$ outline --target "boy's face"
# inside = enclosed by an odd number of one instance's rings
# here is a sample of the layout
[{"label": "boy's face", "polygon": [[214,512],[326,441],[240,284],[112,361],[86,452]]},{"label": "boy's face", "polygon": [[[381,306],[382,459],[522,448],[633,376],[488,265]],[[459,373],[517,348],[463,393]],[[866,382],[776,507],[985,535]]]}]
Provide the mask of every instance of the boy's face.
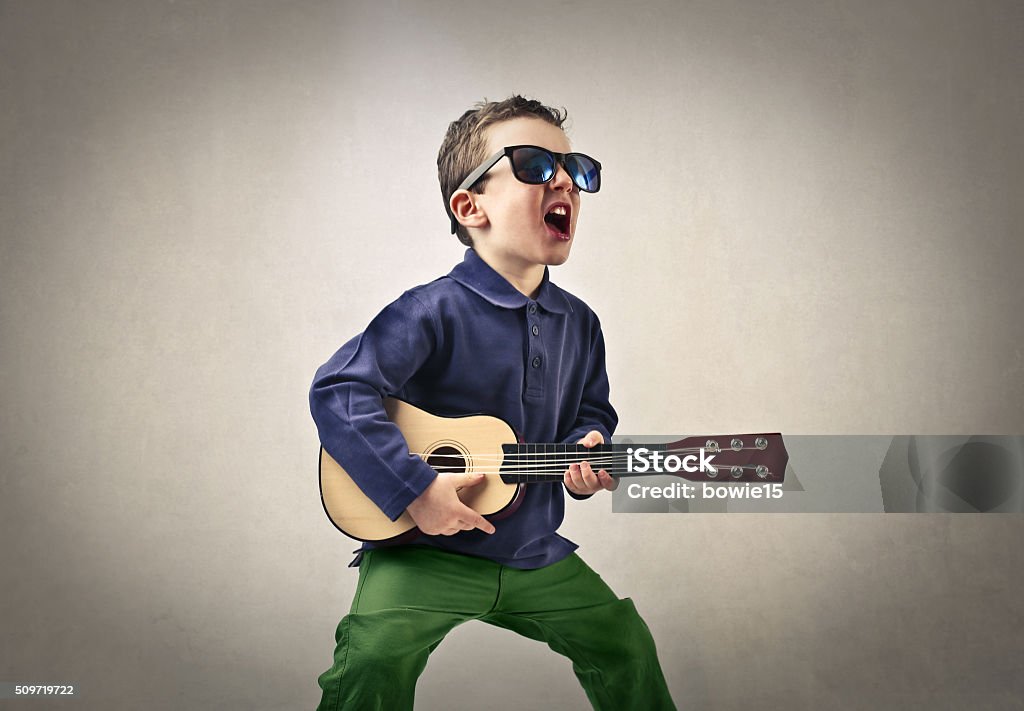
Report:
[{"label": "boy's face", "polygon": [[[523,183],[513,176],[510,159],[502,158],[487,174],[487,180],[476,200],[487,216],[487,228],[473,232],[474,245],[481,254],[492,257],[507,269],[524,270],[537,265],[556,265],[564,263],[568,258],[580,207],[579,191],[560,164],[555,175],[547,184],[535,185]],[[486,155],[491,155],[510,145],[535,145],[555,152],[566,153],[570,151],[568,139],[560,128],[537,118],[517,118],[492,125],[486,129]],[[547,222],[544,217],[553,211],[566,211],[566,217]]]}]

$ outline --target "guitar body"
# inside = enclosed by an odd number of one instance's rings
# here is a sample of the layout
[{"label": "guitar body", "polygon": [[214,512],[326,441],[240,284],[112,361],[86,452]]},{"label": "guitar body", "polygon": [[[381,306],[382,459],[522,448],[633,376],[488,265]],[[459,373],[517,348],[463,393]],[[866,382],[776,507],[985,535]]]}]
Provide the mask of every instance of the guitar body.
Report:
[{"label": "guitar body", "polygon": [[[514,430],[501,419],[483,415],[454,418],[438,417],[401,400],[386,398],[383,403],[389,418],[401,431],[411,451],[418,454],[437,470],[445,471],[492,474],[479,484],[459,490],[460,499],[480,514],[487,516],[507,512],[519,503],[523,484],[506,484],[495,474],[502,461],[502,445],[518,442]],[[411,516],[406,511],[395,521],[391,521],[359,488],[342,466],[321,448],[320,453],[320,484],[322,503],[329,518],[337,528],[350,537],[376,543],[397,543],[414,536],[417,529]]]}]

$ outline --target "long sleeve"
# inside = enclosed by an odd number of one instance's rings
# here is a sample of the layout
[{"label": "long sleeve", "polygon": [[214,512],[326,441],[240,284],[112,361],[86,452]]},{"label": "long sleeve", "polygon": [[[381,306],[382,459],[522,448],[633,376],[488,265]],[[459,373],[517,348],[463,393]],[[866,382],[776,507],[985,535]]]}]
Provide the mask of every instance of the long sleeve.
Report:
[{"label": "long sleeve", "polygon": [[[618,421],[617,414],[609,401],[610,389],[606,368],[605,344],[597,317],[593,316],[594,328],[590,352],[587,361],[588,369],[581,400],[576,419],[569,434],[561,441],[574,444],[592,430],[601,432],[606,443],[610,443]],[[588,499],[592,494],[582,495],[565,488],[566,493],[572,498],[578,500]]]},{"label": "long sleeve", "polygon": [[420,458],[411,454],[399,429],[387,419],[381,398],[396,394],[417,371],[435,348],[439,330],[430,311],[414,296],[407,292],[386,308],[370,323],[365,331],[348,342],[317,370],[310,392],[310,408],[323,448],[346,470],[357,486],[393,521],[435,480],[436,473]]},{"label": "long sleeve", "polygon": [[610,388],[606,370],[605,344],[599,322],[596,315],[591,314],[593,322],[589,356],[587,360],[587,371],[577,416],[568,434],[561,438],[563,442],[574,443],[583,437],[591,430],[596,430],[602,433],[606,442],[610,441],[618,422],[617,414],[609,401]]}]

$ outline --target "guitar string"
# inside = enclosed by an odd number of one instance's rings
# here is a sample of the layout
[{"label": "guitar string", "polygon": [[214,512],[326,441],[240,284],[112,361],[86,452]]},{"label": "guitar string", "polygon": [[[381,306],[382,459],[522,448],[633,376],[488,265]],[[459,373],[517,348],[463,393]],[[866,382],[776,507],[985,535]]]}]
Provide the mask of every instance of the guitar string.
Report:
[{"label": "guitar string", "polygon": [[[519,477],[526,477],[535,476],[539,478],[531,481],[537,482],[561,480],[564,476],[564,472],[560,470],[547,472],[534,470],[530,473],[525,470],[518,474],[513,471],[506,470],[494,471],[488,470],[484,471],[474,470],[468,473],[479,474],[486,476],[510,476],[518,480],[511,483],[531,483],[530,479],[519,480]],[[614,469],[609,474],[617,478],[633,476],[673,476],[697,481],[716,480],[716,478],[699,472],[685,473],[690,474],[697,478],[686,477],[682,472],[626,472],[614,473]],[[720,466],[715,468],[718,474],[724,474],[720,481],[728,481],[730,477],[732,466]],[[773,473],[770,468],[764,477],[759,476],[753,481],[757,481],[773,477]],[[756,465],[733,465],[745,470],[756,470]],[[741,478],[731,477],[740,482]]]},{"label": "guitar string", "polygon": [[[509,467],[513,469],[515,465],[533,465],[528,468],[535,468],[537,461],[541,459],[540,466],[551,466],[566,465],[587,461],[593,465],[597,463],[605,463],[628,462],[631,455],[621,452],[607,452],[588,457],[586,450],[574,453],[566,452],[550,452],[470,455],[470,460],[483,462],[510,463]],[[714,452],[712,456],[725,455],[747,451],[767,451],[754,447],[743,447],[737,450],[730,448]],[[461,454],[427,454],[420,452],[409,453],[425,459],[431,456],[442,458],[447,457],[461,459],[467,458]],[[685,448],[658,452],[666,456],[674,454],[690,454],[698,452],[702,448]],[[728,466],[723,463],[716,466]]]},{"label": "guitar string", "polygon": [[[625,458],[632,456],[623,451],[597,451],[577,445],[567,445],[581,447],[576,451],[530,452],[518,452],[471,455],[475,458],[483,458],[490,457],[502,460],[506,460],[518,458],[527,459],[561,458],[567,461],[579,461],[578,455],[585,455],[593,451],[597,457],[616,457]],[[672,448],[656,451],[661,455],[697,453],[703,450],[708,451],[707,447]],[[730,447],[721,448],[717,450],[710,450],[712,454],[726,454],[730,452],[751,451],[768,451],[769,448],[760,448],[753,446],[744,446],[737,449]],[[443,456],[462,457],[462,453],[446,454],[438,454],[436,450],[430,453],[418,452],[409,452],[418,456]],[[531,445],[511,445],[518,448]],[[609,445],[596,445],[600,447]]]},{"label": "guitar string", "polygon": [[[488,469],[471,469],[471,473],[479,473],[487,475],[493,475],[528,476],[532,475],[543,476],[562,476],[568,467],[561,467],[548,469],[535,467],[522,467],[520,468],[504,468],[496,470]],[[676,475],[680,472],[664,471],[650,471],[642,472],[630,471],[620,465],[597,464],[591,465],[594,470],[602,470],[616,472],[615,476],[637,476],[665,474],[670,475]],[[712,465],[716,471],[730,471],[735,467],[745,470],[756,470],[758,465],[740,464],[732,464],[730,465]],[[440,464],[436,469],[441,470],[449,470],[454,468]],[[454,467],[460,471],[465,471],[465,467]],[[686,472],[690,473],[700,473],[698,472]]]},{"label": "guitar string", "polygon": [[[499,470],[475,470],[471,472],[491,476],[503,475],[546,478],[550,481],[560,480],[564,475],[564,470],[571,464],[585,461],[597,469],[609,469],[624,468],[630,456],[624,452],[608,452],[592,457],[585,457],[587,450],[574,453],[567,452],[503,453],[470,455],[469,459],[474,463],[501,465]],[[717,473],[723,471],[728,475],[735,466],[745,470],[756,470],[757,464],[712,464]],[[695,453],[707,448],[693,447],[659,450],[662,455]],[[630,475],[634,476],[665,475],[686,478],[678,472],[627,472],[615,476]],[[737,450],[730,447],[713,452],[714,455],[736,453],[747,451],[767,451],[756,447],[744,446]],[[409,452],[425,460],[431,456],[457,458],[464,461],[466,457],[461,454],[427,454],[420,452]],[[713,479],[704,475],[699,480]],[[518,447],[528,445],[512,445]],[[772,475],[769,469],[768,476]]]},{"label": "guitar string", "polygon": [[[560,467],[555,469],[533,468],[511,469],[470,469],[470,473],[499,474],[519,475],[540,474],[551,475],[564,473],[565,469]],[[714,467],[716,471],[728,471],[735,467],[757,471],[758,464],[728,464]],[[654,474],[678,474],[680,471],[627,471],[627,473],[639,476],[644,476]],[[436,468],[444,470],[454,468],[442,465]],[[615,469],[615,467],[602,466],[601,469]],[[689,474],[698,472],[685,472]]]},{"label": "guitar string", "polygon": [[[498,470],[473,470],[472,473],[477,473],[489,476],[531,476],[555,478],[561,478],[564,474],[565,462],[546,462],[539,466],[530,466],[526,464],[502,467]],[[758,464],[712,464],[716,472],[730,472],[737,467],[743,470],[757,471]],[[615,470],[616,466],[622,466],[613,459],[608,464],[608,458],[595,458],[594,460],[586,459],[594,468]],[[662,475],[683,476],[678,472],[635,472],[625,471],[616,476],[635,476]],[[473,462],[485,458],[472,457]],[[700,480],[709,479],[713,477],[700,477]],[[770,467],[767,476],[772,476]],[[699,472],[686,472],[688,473],[699,474]],[[571,464],[578,460],[570,460]],[[444,464],[439,468],[445,468]]]},{"label": "guitar string", "polygon": [[[470,468],[468,473],[479,473],[491,475],[528,476],[532,475],[543,476],[560,476],[566,472],[568,467],[550,468],[552,469],[524,467],[519,469],[512,468],[492,469],[484,469]],[[637,476],[667,474],[679,474],[679,472],[665,471],[652,471],[642,472],[630,471],[624,467],[612,465],[591,465],[594,471],[604,470],[617,476]],[[716,471],[730,471],[734,466],[746,470],[756,470],[757,465],[740,465],[722,465],[714,466]],[[454,470],[459,473],[467,471],[464,467],[451,467],[442,465],[434,468],[440,471],[450,471]]]}]

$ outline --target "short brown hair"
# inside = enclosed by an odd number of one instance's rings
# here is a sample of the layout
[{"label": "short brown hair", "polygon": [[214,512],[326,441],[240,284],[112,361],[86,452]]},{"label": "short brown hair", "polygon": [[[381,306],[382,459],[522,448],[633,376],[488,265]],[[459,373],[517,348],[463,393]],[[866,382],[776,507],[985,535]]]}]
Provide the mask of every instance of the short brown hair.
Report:
[{"label": "short brown hair", "polygon": [[[513,95],[507,99],[497,102],[484,101],[467,111],[458,119],[450,123],[438,154],[437,162],[440,187],[447,215],[454,220],[449,207],[449,200],[463,180],[487,158],[484,131],[491,125],[516,118],[527,117],[539,118],[557,127],[561,128],[567,117],[567,112],[518,95]],[[456,233],[462,244],[471,245],[472,241],[465,227],[456,221]],[[474,188],[477,192],[486,179],[485,175]]]}]

